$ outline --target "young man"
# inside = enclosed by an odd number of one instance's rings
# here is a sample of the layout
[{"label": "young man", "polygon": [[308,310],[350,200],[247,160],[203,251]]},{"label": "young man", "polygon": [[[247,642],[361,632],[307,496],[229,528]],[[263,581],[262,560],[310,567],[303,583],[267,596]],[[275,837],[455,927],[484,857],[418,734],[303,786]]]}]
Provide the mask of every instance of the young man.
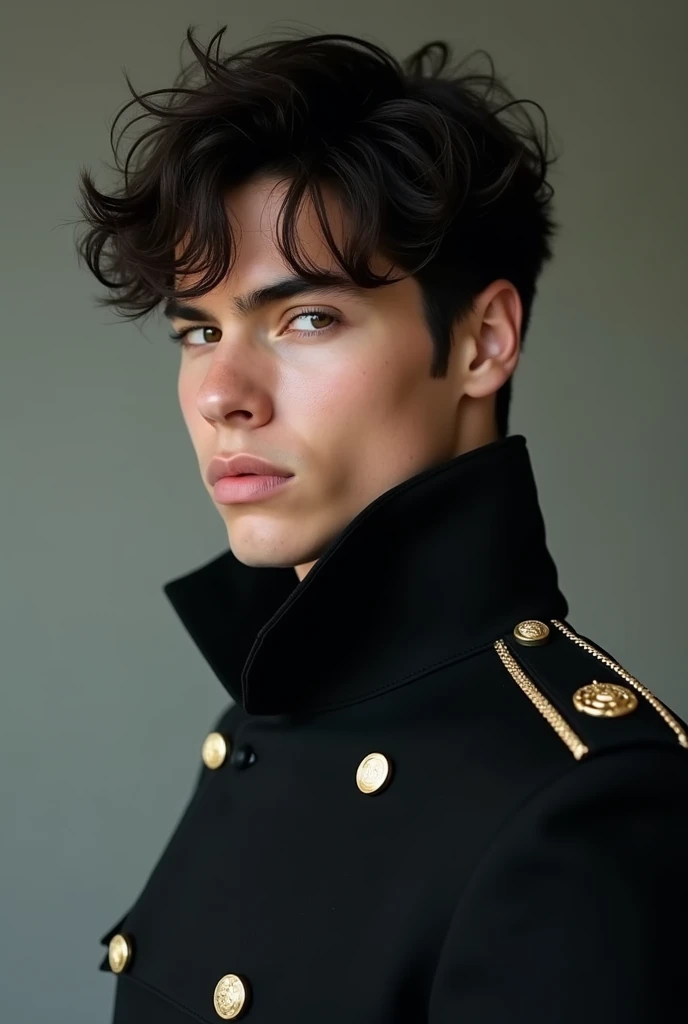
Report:
[{"label": "young man", "polygon": [[84,172],[82,208],[89,228],[79,250],[110,294],[103,302],[134,318],[162,306],[181,344],[178,395],[206,489],[227,527],[229,551],[163,588],[188,632],[234,701],[205,738],[197,786],[170,841],[128,910],[104,937],[103,969],[117,974],[116,1024],[185,1024],[245,1018],[259,1024],[540,1024],[651,1024],[684,1013],[685,963],[676,935],[688,907],[688,728],[648,688],[570,623],[545,534],[525,440],[507,433],[510,385],[553,230],[546,141],[497,81],[449,70],[444,44],[426,46],[402,65],[376,46],[344,35],[314,36],[255,46],[228,57],[187,33],[203,79],[184,71],[166,103],[153,94],[136,97],[155,120],[140,148],[134,147],[116,195],[102,194]]}]

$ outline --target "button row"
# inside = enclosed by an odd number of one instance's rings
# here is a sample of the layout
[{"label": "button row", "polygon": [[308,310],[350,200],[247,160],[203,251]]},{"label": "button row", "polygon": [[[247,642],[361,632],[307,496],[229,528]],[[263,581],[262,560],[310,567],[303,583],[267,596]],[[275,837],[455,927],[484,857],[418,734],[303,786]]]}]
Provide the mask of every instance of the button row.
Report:
[{"label": "button row", "polygon": [[[243,745],[233,750],[229,737],[219,732],[210,732],[202,745],[202,760],[209,769],[216,770],[224,764],[228,756],[231,764],[238,769],[246,768],[255,763],[257,755],[249,745]],[[213,998],[216,1011],[222,1019],[230,1020],[239,1016],[246,1004],[248,989],[246,981],[237,975],[228,973],[217,983]],[[390,760],[382,753],[374,752],[365,756],[358,766],[355,777],[358,788],[363,794],[371,794],[382,791],[391,781],[392,767]],[[108,957],[111,970],[117,974],[121,973],[130,965],[133,954],[133,941],[131,936],[117,933],[109,942]]]},{"label": "button row", "polygon": [[[365,756],[356,770],[356,783],[360,791],[366,794],[378,792],[385,788],[391,780],[391,763],[383,753],[373,752]],[[218,732],[211,732],[205,739],[202,749],[202,760],[209,769],[215,770],[223,765],[231,749],[231,743],[228,737]],[[257,761],[255,752],[249,745],[243,745],[232,751],[229,760],[233,767],[239,770],[249,767]]]}]

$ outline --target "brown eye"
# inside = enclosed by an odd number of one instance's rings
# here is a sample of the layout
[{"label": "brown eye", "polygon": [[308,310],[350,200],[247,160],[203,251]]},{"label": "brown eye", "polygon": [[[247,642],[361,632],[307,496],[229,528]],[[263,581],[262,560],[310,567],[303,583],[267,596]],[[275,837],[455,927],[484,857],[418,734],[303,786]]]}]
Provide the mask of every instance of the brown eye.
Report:
[{"label": "brown eye", "polygon": [[[207,335],[215,332],[216,336],[221,334],[220,329],[215,327],[193,327],[189,326],[176,333],[170,335],[171,340],[179,343],[188,348],[195,347],[203,347],[205,343],[213,343],[219,340],[219,337],[210,337]],[[197,334],[201,336],[201,341],[190,340],[192,336]]]},{"label": "brown eye", "polygon": [[[210,334],[215,333],[217,336],[221,333],[218,328],[212,327],[207,327],[202,329],[204,332],[208,332]],[[219,339],[215,338],[209,337],[205,340],[213,341]]]},{"label": "brown eye", "polygon": [[305,322],[307,329],[296,329],[292,332],[303,337],[312,336],[319,334],[324,334],[333,329],[335,324],[340,324],[341,320],[333,314],[325,310],[312,309],[302,311],[291,318],[287,324],[291,327],[298,325],[299,321]]},{"label": "brown eye", "polygon": [[[219,336],[221,333],[219,329],[215,327],[210,327],[208,326],[195,329],[201,334],[202,340],[206,342],[213,343],[219,340]],[[211,337],[214,333],[217,337]],[[194,333],[193,331],[188,333]]]}]

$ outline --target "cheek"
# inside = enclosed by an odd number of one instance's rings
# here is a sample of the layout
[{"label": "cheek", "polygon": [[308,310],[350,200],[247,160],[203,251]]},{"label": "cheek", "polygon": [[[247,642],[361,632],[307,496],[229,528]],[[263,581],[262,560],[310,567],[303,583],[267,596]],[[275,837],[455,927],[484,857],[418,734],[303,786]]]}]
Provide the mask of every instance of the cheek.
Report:
[{"label": "cheek", "polygon": [[395,345],[394,352],[387,349],[372,359],[370,350],[358,361],[351,358],[328,367],[320,367],[320,372],[312,374],[285,374],[280,383],[282,419],[294,426],[297,431],[313,438],[313,431],[331,440],[367,435],[369,443],[373,430],[376,434],[397,433],[402,420],[417,421],[418,410],[430,400],[426,380],[429,376],[429,359],[424,355],[424,361],[407,351],[405,359],[400,359]]},{"label": "cheek", "polygon": [[312,437],[313,429],[328,435],[341,431],[342,422],[350,422],[352,426],[364,415],[372,402],[372,395],[368,394],[374,390],[366,371],[351,365],[340,365],[314,375],[284,375],[276,395],[276,406],[281,407],[282,419],[299,432],[303,432]]},{"label": "cheek", "polygon": [[405,351],[400,353],[397,346],[354,370],[341,371],[331,382],[321,409],[322,435],[325,449],[337,450],[341,464],[346,464],[364,484],[391,486],[429,464],[445,449],[452,434],[452,411],[455,406],[449,378],[437,379],[430,376],[431,353],[429,340],[423,336],[417,340],[410,336]]},{"label": "cheek", "polygon": [[327,384],[323,400],[324,410],[337,411],[342,415],[351,417],[351,427],[365,429],[366,424],[387,422],[391,419],[409,415],[418,402],[423,400],[424,386],[422,368],[388,354],[357,367],[344,369]]}]

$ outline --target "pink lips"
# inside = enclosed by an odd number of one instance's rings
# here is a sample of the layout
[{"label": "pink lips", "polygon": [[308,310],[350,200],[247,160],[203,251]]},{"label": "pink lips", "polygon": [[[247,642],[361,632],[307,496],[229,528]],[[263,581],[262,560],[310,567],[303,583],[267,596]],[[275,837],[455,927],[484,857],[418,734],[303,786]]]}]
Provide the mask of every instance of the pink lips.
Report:
[{"label": "pink lips", "polygon": [[246,502],[253,502],[264,499],[276,491],[284,488],[291,481],[292,477],[261,475],[248,475],[244,476],[225,476],[216,481],[213,488],[213,494],[215,501],[221,504],[230,504]]},{"label": "pink lips", "polygon": [[292,472],[285,468],[278,466],[258,457],[243,453],[231,455],[218,454],[209,463],[206,474],[207,481],[212,487],[220,478],[247,474],[252,474],[260,476],[276,476],[284,478],[293,476]]},{"label": "pink lips", "polygon": [[276,490],[285,486],[294,475],[291,471],[254,456],[244,453],[240,453],[233,455],[219,455],[214,457],[209,464],[206,475],[208,482],[213,488],[213,495],[216,502],[223,504],[250,502],[264,499]]}]

